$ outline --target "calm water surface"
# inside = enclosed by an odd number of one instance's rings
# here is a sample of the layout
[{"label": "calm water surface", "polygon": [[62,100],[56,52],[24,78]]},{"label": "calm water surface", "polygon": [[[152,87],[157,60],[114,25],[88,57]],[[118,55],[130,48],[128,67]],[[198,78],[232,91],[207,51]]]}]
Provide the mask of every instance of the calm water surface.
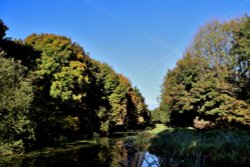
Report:
[{"label": "calm water surface", "polygon": [[20,157],[10,157],[0,158],[0,166],[19,167],[147,167],[150,163],[152,167],[157,167],[157,157],[147,152],[140,152],[133,149],[128,146],[124,142],[125,138],[112,139],[106,138],[102,138],[94,143],[84,143],[65,147],[64,149],[50,149],[46,151],[40,152],[35,152],[31,155]]}]

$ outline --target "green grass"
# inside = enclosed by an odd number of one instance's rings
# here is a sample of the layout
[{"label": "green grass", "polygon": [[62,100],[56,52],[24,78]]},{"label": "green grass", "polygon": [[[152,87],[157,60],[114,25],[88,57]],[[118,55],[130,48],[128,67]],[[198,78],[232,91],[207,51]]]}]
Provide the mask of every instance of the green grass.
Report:
[{"label": "green grass", "polygon": [[162,132],[168,130],[170,131],[174,128],[170,128],[163,124],[157,124],[156,123],[155,128],[152,129],[147,131],[148,133],[156,135]]},{"label": "green grass", "polygon": [[[250,166],[250,131],[228,130],[220,130],[200,131],[193,129],[180,128],[176,129],[167,127],[163,125],[158,124],[155,128],[147,131],[147,132],[140,134],[137,141],[137,145],[139,145],[146,150],[148,150],[155,154],[160,156],[162,166],[171,167],[171,166],[188,167],[197,167],[212,166],[215,164],[221,164],[217,166]],[[146,145],[146,147],[142,147],[142,145]]]}]

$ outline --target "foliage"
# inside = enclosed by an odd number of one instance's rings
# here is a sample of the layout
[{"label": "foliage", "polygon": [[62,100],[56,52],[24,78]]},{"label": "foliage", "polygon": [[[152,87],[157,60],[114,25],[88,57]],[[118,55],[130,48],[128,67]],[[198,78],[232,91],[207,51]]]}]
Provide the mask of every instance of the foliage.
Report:
[{"label": "foliage", "polygon": [[[37,142],[38,147],[45,145],[51,145],[60,144],[63,142],[75,140],[81,137],[80,132],[84,135],[88,135],[85,129],[83,121],[86,114],[83,110],[85,111],[85,98],[90,80],[87,73],[87,66],[85,62],[87,58],[82,48],[76,44],[72,43],[70,39],[63,36],[59,36],[51,34],[33,34],[25,39],[25,45],[32,47],[37,54],[33,59],[33,65],[30,69],[30,73],[34,75],[33,80],[36,98],[33,105],[36,112],[33,112],[32,118],[35,122],[39,120],[39,124],[36,129],[38,141]],[[49,133],[49,137],[45,136]]]},{"label": "foliage", "polygon": [[4,24],[2,20],[0,18],[0,39],[1,41],[4,40],[6,33],[6,32],[8,29],[8,27]]},{"label": "foliage", "polygon": [[151,118],[152,122],[155,123],[161,123],[165,124],[169,122],[169,116],[168,112],[165,112],[168,110],[163,110],[159,108],[157,108],[155,109],[151,111],[150,110]]},{"label": "foliage", "polygon": [[98,85],[102,87],[101,90],[101,104],[106,104],[97,110],[98,116],[101,121],[101,126],[102,132],[106,133],[110,130],[113,131],[118,130],[135,128],[146,123],[146,121],[148,118],[148,112],[145,104],[144,99],[137,88],[133,88],[130,81],[126,77],[121,74],[116,74],[111,67],[106,64],[99,63],[100,70],[97,74]]},{"label": "foliage", "polygon": [[31,147],[32,142],[35,138],[34,133],[34,123],[30,120],[29,116],[30,112],[30,106],[33,99],[33,90],[30,79],[26,75],[26,69],[21,65],[16,62],[12,59],[7,59],[0,55],[0,109],[0,117],[1,121],[0,128],[0,144],[1,142],[0,154],[10,154],[14,152],[23,153],[27,148]]},{"label": "foliage", "polygon": [[[51,34],[33,34],[27,37],[24,41],[20,40],[13,40],[5,37],[5,32],[8,28],[0,20],[0,52],[4,57],[1,56],[1,68],[6,68],[1,73],[1,91],[4,92],[1,96],[2,109],[1,107],[2,116],[7,119],[1,126],[2,135],[1,142],[2,145],[1,150],[6,147],[13,146],[12,152],[21,152],[30,147],[29,145],[34,144],[31,149],[38,149],[49,146],[56,146],[64,143],[91,137],[95,134],[107,135],[111,132],[122,130],[134,129],[143,127],[149,119],[147,108],[145,104],[144,99],[137,88],[133,88],[131,82],[123,74],[118,74],[107,64],[99,62],[90,58],[79,45],[73,42],[68,37]],[[6,132],[12,130],[5,127],[11,126],[16,121],[17,130],[14,128],[13,132]],[[34,143],[30,140],[36,138]]]},{"label": "foliage", "polygon": [[249,74],[248,63],[249,51],[248,42],[249,34],[248,36],[249,17],[246,16],[238,20],[233,20],[228,22],[222,23],[218,21],[213,21],[201,28],[195,37],[193,42],[184,55],[182,59],[178,61],[176,67],[168,72],[165,78],[162,86],[161,103],[160,107],[166,112],[170,113],[170,124],[174,126],[184,126],[182,127],[194,126],[194,122],[198,126],[198,120],[206,121],[208,126],[204,126],[204,128],[222,127],[229,128],[245,128],[250,126],[250,109],[248,93],[249,92],[247,84],[249,79],[248,74]]},{"label": "foliage", "polygon": [[158,134],[151,140],[151,144],[150,149],[152,152],[162,156],[162,164],[167,166],[172,164],[170,160],[179,166],[204,166],[215,163],[219,163],[224,166],[225,165],[245,165],[250,163],[249,154],[249,145],[248,143],[250,139],[249,133],[245,131],[226,131],[216,130],[204,132],[197,131],[193,130],[183,129],[176,130],[166,131]]},{"label": "foliage", "polygon": [[231,24],[233,24],[235,28],[233,30],[233,38],[234,40],[232,44],[232,49],[230,50],[230,54],[233,58],[234,62],[232,66],[233,70],[232,80],[237,89],[237,94],[239,99],[246,100],[249,104],[250,94],[249,86],[250,82],[250,17],[246,16],[238,20],[232,22]]},{"label": "foliage", "polygon": [[87,66],[83,63],[75,61],[71,61],[68,67],[62,67],[61,71],[57,73],[54,74],[54,79],[56,80],[52,83],[50,91],[50,95],[55,98],[59,98],[63,101],[70,100],[77,100],[81,101],[84,96],[86,96],[86,90],[88,86],[89,82],[89,78],[86,74],[84,75],[86,67]]}]

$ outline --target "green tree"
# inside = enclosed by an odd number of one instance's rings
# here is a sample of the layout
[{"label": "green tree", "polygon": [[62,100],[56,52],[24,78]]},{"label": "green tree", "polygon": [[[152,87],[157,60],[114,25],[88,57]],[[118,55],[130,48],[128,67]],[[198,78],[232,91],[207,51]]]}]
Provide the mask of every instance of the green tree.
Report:
[{"label": "green tree", "polygon": [[0,127],[0,143],[1,145],[0,150],[0,154],[6,154],[21,153],[31,148],[32,144],[33,144],[35,139],[34,128],[35,124],[30,120],[31,106],[33,99],[33,89],[31,80],[29,76],[26,68],[12,58],[12,59],[5,58],[10,54],[6,46],[10,43],[10,39],[5,36],[8,28],[0,19],[0,93],[0,118],[1,122]]},{"label": "green tree", "polygon": [[[203,76],[200,81],[196,83],[191,91],[191,95],[192,101],[196,102],[193,104],[188,104],[194,107],[196,106],[197,115],[196,117],[200,119],[206,120],[212,126],[231,128],[235,128],[240,127],[249,126],[248,118],[250,113],[249,106],[245,102],[241,100],[237,100],[231,90],[232,88],[230,84],[223,82],[217,78],[215,73],[211,72]],[[197,106],[198,103],[198,108]]]},{"label": "green tree", "polygon": [[60,72],[54,74],[54,81],[51,86],[50,91],[50,95],[55,98],[59,98],[63,101],[72,100],[78,100],[81,102],[83,98],[87,95],[87,91],[89,83],[90,83],[88,75],[86,73],[86,66],[84,63],[77,61],[71,61],[67,67],[62,67]]},{"label": "green tree", "polygon": [[[70,39],[65,37],[51,34],[33,34],[25,39],[25,44],[32,47],[39,55],[33,58],[34,66],[29,70],[35,77],[33,78],[34,82],[36,99],[34,105],[37,111],[33,116],[34,121],[39,121],[40,122],[36,130],[39,139],[38,146],[41,143],[54,145],[52,144],[75,140],[88,135],[93,132],[93,128],[89,128],[92,123],[94,112],[88,111],[87,102],[86,98],[91,80],[88,63],[89,58],[80,46],[75,43],[72,43]],[[45,135],[49,133],[49,137]]]},{"label": "green tree", "polygon": [[155,108],[154,110],[150,111],[151,117],[152,122],[155,123],[160,123],[167,124],[169,121],[169,115],[168,111],[167,113],[168,109],[164,110],[162,110],[159,108]]},{"label": "green tree", "polygon": [[176,67],[172,71],[168,71],[166,76],[162,87],[161,104],[160,108],[162,109],[166,108],[171,115],[171,124],[179,126],[193,126],[193,119],[195,116],[197,107],[191,105],[196,102],[192,100],[191,95],[192,95],[190,91],[194,88],[195,83],[199,81],[201,77],[209,71],[209,66],[205,59],[199,57],[193,56],[189,53],[187,53],[182,60],[179,60]]},{"label": "green tree", "polygon": [[1,122],[0,127],[0,143],[1,145],[0,150],[0,154],[22,153],[29,148],[35,139],[34,130],[34,123],[30,119],[30,108],[33,98],[33,90],[31,80],[27,76],[27,69],[12,59],[8,59],[4,58],[1,53],[0,58],[0,112],[0,118]]},{"label": "green tree", "polygon": [[233,57],[234,63],[232,64],[233,68],[233,73],[232,78],[233,82],[236,86],[238,95],[239,98],[243,100],[247,100],[249,104],[250,96],[250,86],[249,88],[250,82],[250,17],[248,16],[244,16],[238,20],[234,20],[230,22],[231,24],[229,25],[234,25],[233,33],[233,37],[232,48],[230,51],[230,55]]},{"label": "green tree", "polygon": [[8,29],[8,28],[0,18],[0,39],[1,43],[5,38],[6,34],[6,32]]},{"label": "green tree", "polygon": [[[187,50],[183,58],[177,62],[177,66],[172,70],[167,73],[162,87],[161,104],[160,109],[167,105],[167,109],[170,114],[171,122],[172,125],[181,126],[194,126],[201,127],[198,123],[202,124],[202,120],[207,123],[206,127],[210,126],[231,127],[245,127],[250,125],[249,118],[249,110],[250,112],[249,104],[237,95],[238,86],[236,86],[234,79],[246,87],[246,83],[239,79],[242,77],[236,76],[235,68],[237,72],[241,68],[240,65],[248,63],[239,63],[240,58],[240,54],[235,52],[239,52],[246,57],[248,57],[247,53],[248,47],[246,47],[247,43],[247,35],[243,35],[241,41],[242,46],[237,48],[234,43],[238,43],[235,36],[235,31],[241,26],[236,26],[239,22],[232,21],[230,22],[222,23],[218,21],[212,21],[211,23],[207,24],[199,30],[191,46]],[[241,22],[240,25],[246,25]]]},{"label": "green tree", "polygon": [[[98,100],[99,105],[96,109],[96,112],[100,122],[100,132],[103,134],[108,134],[113,127],[114,127],[115,117],[116,115],[111,113],[114,111],[114,107],[111,105],[115,105],[115,103],[112,104],[110,100],[113,93],[116,88],[119,84],[119,79],[117,75],[114,71],[108,64],[97,62],[95,62],[98,69],[95,74],[96,80],[95,84],[97,89],[94,90],[96,94],[98,90],[98,94],[94,100]],[[111,122],[111,115],[113,115],[113,119]]]},{"label": "green tree", "polygon": [[97,114],[100,120],[100,128],[101,132],[106,133],[110,131],[122,130],[131,128],[135,128],[145,124],[146,121],[148,121],[148,114],[147,107],[145,104],[144,99],[137,88],[133,88],[130,81],[126,77],[121,74],[117,74],[111,67],[106,64],[98,63],[99,69],[96,74],[97,80],[96,84],[98,84],[100,92],[99,93],[99,103],[100,107],[97,110]]},{"label": "green tree", "polygon": [[52,146],[66,142],[89,137],[95,132],[101,133],[106,135],[110,132],[134,127],[144,124],[148,119],[148,114],[144,99],[137,88],[133,88],[129,80],[121,74],[117,74],[109,65],[97,61],[90,58],[78,44],[74,43],[67,37],[51,34],[33,34],[27,37],[24,41],[20,40],[13,40],[5,37],[5,32],[8,28],[0,20],[0,51],[4,53],[4,57],[10,58],[18,62],[18,67],[22,65],[27,67],[27,71],[23,70],[19,75],[29,76],[30,84],[32,83],[32,102],[29,103],[29,118],[30,124],[37,123],[33,128],[36,140],[35,145],[36,148],[41,148],[45,146]]}]

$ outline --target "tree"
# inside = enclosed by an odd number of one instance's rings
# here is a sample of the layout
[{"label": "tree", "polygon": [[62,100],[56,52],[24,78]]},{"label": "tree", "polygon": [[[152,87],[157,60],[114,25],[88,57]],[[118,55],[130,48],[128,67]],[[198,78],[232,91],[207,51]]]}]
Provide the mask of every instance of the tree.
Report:
[{"label": "tree", "polygon": [[5,33],[8,28],[0,19],[0,93],[0,118],[1,122],[0,127],[0,143],[1,145],[0,150],[0,154],[5,154],[22,153],[27,150],[30,149],[35,139],[34,128],[35,124],[30,120],[31,106],[33,99],[33,90],[32,83],[30,77],[26,68],[12,58],[13,59],[5,58],[9,53],[6,47],[9,41],[9,38],[5,37],[6,33]]},{"label": "tree", "polygon": [[249,104],[250,96],[250,89],[249,84],[250,86],[250,18],[249,16],[245,16],[237,20],[235,20],[231,21],[231,24],[234,24],[233,35],[232,49],[230,51],[230,55],[233,57],[234,61],[232,65],[233,67],[233,73],[232,77],[233,83],[236,87],[238,89],[237,92],[239,98],[243,100],[247,100]]},{"label": "tree", "polygon": [[190,53],[187,53],[182,60],[179,60],[176,67],[172,71],[168,71],[166,76],[162,87],[161,102],[160,108],[163,112],[169,112],[171,115],[170,119],[170,124],[180,126],[193,126],[193,119],[196,114],[196,107],[190,105],[196,102],[191,98],[191,94],[190,90],[192,90],[195,84],[199,81],[201,77],[209,71],[209,66],[205,59],[191,55]]},{"label": "tree", "polygon": [[12,59],[8,59],[4,58],[1,53],[0,58],[0,112],[0,118],[1,122],[0,127],[0,143],[1,145],[0,150],[0,154],[22,153],[31,147],[31,145],[35,139],[34,128],[34,123],[30,119],[30,108],[33,98],[33,89],[32,84],[30,79],[27,75],[27,70],[21,65],[17,63]]},{"label": "tree", "polygon": [[106,133],[114,131],[119,130],[129,129],[138,127],[148,121],[148,114],[147,107],[145,104],[144,99],[137,88],[133,88],[131,83],[128,78],[127,78],[121,74],[117,74],[111,67],[104,63],[97,63],[99,67],[97,74],[96,72],[97,81],[96,83],[101,91],[99,94],[99,100],[98,100],[100,107],[96,111],[98,116],[100,120],[100,129],[102,133]]},{"label": "tree", "polygon": [[[24,44],[30,46],[39,54],[35,57],[33,57],[33,67],[29,70],[34,76],[33,80],[34,82],[36,98],[34,104],[37,112],[33,114],[33,119],[40,122],[36,129],[39,141],[37,145],[46,144],[52,145],[74,140],[79,139],[84,136],[88,136],[93,130],[90,125],[92,123],[94,112],[88,111],[87,101],[86,97],[92,80],[89,70],[89,58],[80,46],[75,43],[72,43],[70,39],[65,37],[51,34],[33,34],[25,39]],[[47,138],[45,134],[50,134]]]},{"label": "tree", "polygon": [[226,24],[216,20],[214,20],[206,24],[200,28],[195,37],[191,45],[187,50],[189,52],[193,55],[195,55],[201,57],[205,59],[209,62],[210,67],[214,67],[217,71],[218,72],[220,72],[221,68],[231,64],[233,60],[231,56],[229,56],[229,53],[232,46],[231,44],[232,40],[232,34],[231,25]]},{"label": "tree", "polygon": [[[193,126],[201,127],[199,124],[206,122],[210,127],[246,127],[250,126],[250,108],[246,98],[240,98],[241,96],[237,95],[237,90],[239,90],[239,85],[235,84],[237,82],[245,86],[240,87],[240,94],[245,96],[247,94],[242,92],[242,87],[247,92],[246,80],[241,80],[239,74],[239,70],[243,68],[245,69],[243,73],[248,74],[247,67],[248,47],[248,35],[241,35],[243,34],[237,31],[239,27],[246,27],[246,22],[231,21],[231,22],[222,23],[218,21],[213,21],[207,24],[199,30],[191,45],[187,50],[182,59],[177,62],[177,66],[172,70],[167,73],[162,87],[161,104],[160,108],[167,108],[170,115],[171,124],[177,126]],[[239,30],[247,34],[245,29]],[[240,40],[235,37],[239,37],[239,34],[241,34]],[[238,24],[242,26],[235,26]]]},{"label": "tree", "polygon": [[130,86],[130,88],[128,92],[128,113],[126,119],[127,119],[126,121],[129,127],[131,128],[139,126],[145,126],[149,124],[151,120],[150,121],[150,116],[149,112],[145,103],[145,100],[140,91],[137,87],[132,88],[131,84],[129,84]]},{"label": "tree", "polygon": [[155,123],[159,123],[166,124],[170,121],[169,119],[169,115],[168,111],[167,113],[168,109],[164,110],[162,110],[159,108],[155,108],[154,110],[150,111],[151,117],[152,122]]},{"label": "tree", "polygon": [[250,125],[248,120],[250,115],[249,114],[250,109],[248,105],[244,101],[236,99],[231,89],[232,89],[231,85],[225,82],[221,82],[218,78],[215,73],[211,72],[202,77],[200,81],[196,83],[191,91],[191,95],[192,101],[195,101],[195,103],[190,105],[196,106],[197,115],[196,116],[197,118],[202,119],[209,122],[209,126],[232,128],[246,127]]},{"label": "tree", "polygon": [[6,35],[6,30],[7,32],[8,28],[0,18],[0,41],[2,42],[4,39]]},{"label": "tree", "polygon": [[22,152],[32,149],[38,149],[49,146],[59,145],[63,143],[91,137],[96,132],[102,135],[107,135],[111,132],[118,130],[123,130],[144,124],[147,119],[147,111],[144,99],[137,88],[132,88],[131,82],[122,74],[118,74],[107,64],[99,62],[90,58],[78,44],[74,43],[67,37],[51,34],[33,34],[27,37],[24,41],[20,40],[15,40],[5,37],[5,31],[9,28],[0,20],[0,109],[0,118],[2,123],[0,125],[0,153],[4,152],[6,154],[17,152]]},{"label": "tree", "polygon": [[77,61],[71,61],[67,67],[62,67],[60,72],[55,73],[54,76],[54,81],[51,86],[50,90],[50,94],[52,97],[61,99],[63,101],[72,100],[79,100],[81,103],[83,99],[87,94],[87,90],[90,83],[88,75],[86,73],[86,66],[84,63]]}]

